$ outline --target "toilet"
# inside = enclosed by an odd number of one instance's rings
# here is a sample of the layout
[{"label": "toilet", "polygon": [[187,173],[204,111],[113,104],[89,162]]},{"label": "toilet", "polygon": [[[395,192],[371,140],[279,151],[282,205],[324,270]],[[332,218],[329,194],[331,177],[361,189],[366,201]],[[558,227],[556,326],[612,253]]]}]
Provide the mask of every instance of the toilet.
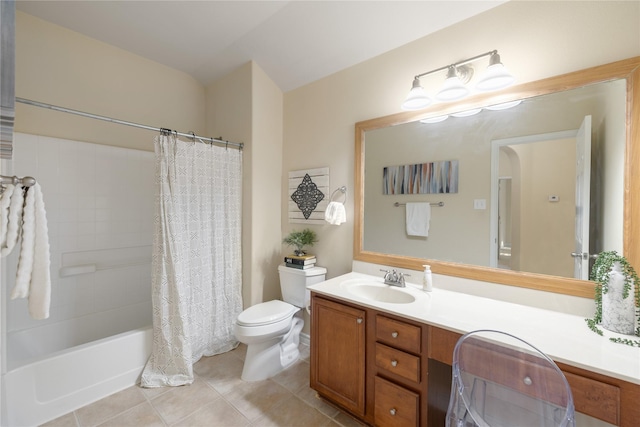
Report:
[{"label": "toilet", "polygon": [[270,378],[288,367],[298,360],[299,354],[299,337],[304,323],[302,309],[307,306],[310,300],[310,294],[307,287],[325,280],[326,268],[314,266],[308,269],[298,269],[279,265],[280,284],[283,300],[273,300],[257,304],[248,308],[238,315],[234,327],[236,339],[248,346],[241,378],[245,381],[258,381]]}]

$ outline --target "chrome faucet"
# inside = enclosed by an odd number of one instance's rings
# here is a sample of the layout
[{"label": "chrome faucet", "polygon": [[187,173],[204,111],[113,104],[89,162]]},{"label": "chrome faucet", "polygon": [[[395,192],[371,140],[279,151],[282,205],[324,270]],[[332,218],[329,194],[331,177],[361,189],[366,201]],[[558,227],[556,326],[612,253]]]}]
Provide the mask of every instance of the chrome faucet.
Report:
[{"label": "chrome faucet", "polygon": [[406,285],[405,281],[405,277],[410,276],[409,274],[404,274],[394,269],[390,270],[379,270],[385,273],[384,278],[384,283],[388,285],[400,287],[405,287]]}]

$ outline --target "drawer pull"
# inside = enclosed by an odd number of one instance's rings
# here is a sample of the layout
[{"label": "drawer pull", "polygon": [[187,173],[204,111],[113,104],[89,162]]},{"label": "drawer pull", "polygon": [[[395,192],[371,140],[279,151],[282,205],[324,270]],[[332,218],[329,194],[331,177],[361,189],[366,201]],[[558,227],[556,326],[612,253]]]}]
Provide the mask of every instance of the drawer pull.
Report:
[{"label": "drawer pull", "polygon": [[391,410],[389,411],[392,416],[395,416],[397,411],[396,410],[395,408],[391,408],[393,409],[389,409]]},{"label": "drawer pull", "polygon": [[393,338],[397,338],[399,334],[397,333],[399,332],[395,331],[391,333],[391,335]]},{"label": "drawer pull", "polygon": [[526,376],[525,378],[524,376],[523,383],[528,386],[532,385],[533,381],[532,380],[529,376]]},{"label": "drawer pull", "polygon": [[394,367],[396,367],[398,365],[398,361],[396,360],[392,360],[391,362],[391,366]]},{"label": "drawer pull", "polygon": [[360,324],[364,321],[363,320],[362,318],[358,318],[357,321],[358,324]]}]

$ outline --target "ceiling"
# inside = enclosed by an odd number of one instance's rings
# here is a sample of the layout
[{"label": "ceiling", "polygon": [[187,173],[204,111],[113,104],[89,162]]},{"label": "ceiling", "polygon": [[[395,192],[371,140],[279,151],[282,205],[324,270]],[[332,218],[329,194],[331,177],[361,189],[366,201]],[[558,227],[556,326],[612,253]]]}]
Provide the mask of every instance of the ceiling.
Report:
[{"label": "ceiling", "polygon": [[16,9],[21,11],[190,74],[202,84],[207,85],[251,60],[255,61],[284,92],[294,89],[398,47],[499,5],[508,0],[380,1],[302,1],[243,1],[149,1],[45,1],[17,0]]}]

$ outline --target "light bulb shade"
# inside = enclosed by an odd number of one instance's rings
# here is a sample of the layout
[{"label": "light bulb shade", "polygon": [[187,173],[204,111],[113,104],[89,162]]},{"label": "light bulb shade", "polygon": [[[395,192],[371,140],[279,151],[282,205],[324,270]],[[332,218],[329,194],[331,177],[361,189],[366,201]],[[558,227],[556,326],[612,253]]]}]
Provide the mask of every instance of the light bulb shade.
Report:
[{"label": "light bulb shade", "polygon": [[468,117],[477,114],[482,111],[482,108],[475,108],[477,109],[472,109],[459,112],[455,113],[452,113],[451,116],[460,118],[461,117]]},{"label": "light bulb shade", "polygon": [[500,56],[496,53],[491,55],[490,60],[490,64],[476,85],[476,89],[480,91],[489,91],[501,89],[510,86],[515,80],[515,78],[500,61]]},{"label": "light bulb shade", "polygon": [[419,79],[415,78],[412,85],[412,88],[401,106],[402,110],[419,110],[425,108],[432,103],[432,99],[428,95],[426,91],[421,87]]},{"label": "light bulb shade", "polygon": [[440,90],[436,95],[436,99],[447,102],[448,101],[454,101],[463,98],[469,94],[469,90],[463,83],[457,75],[456,71],[454,67],[450,67],[448,73],[447,78],[445,82]]},{"label": "light bulb shade", "polygon": [[448,115],[442,115],[440,116],[432,117],[420,120],[421,123],[429,124],[433,124],[441,122],[445,120],[450,116]]}]

